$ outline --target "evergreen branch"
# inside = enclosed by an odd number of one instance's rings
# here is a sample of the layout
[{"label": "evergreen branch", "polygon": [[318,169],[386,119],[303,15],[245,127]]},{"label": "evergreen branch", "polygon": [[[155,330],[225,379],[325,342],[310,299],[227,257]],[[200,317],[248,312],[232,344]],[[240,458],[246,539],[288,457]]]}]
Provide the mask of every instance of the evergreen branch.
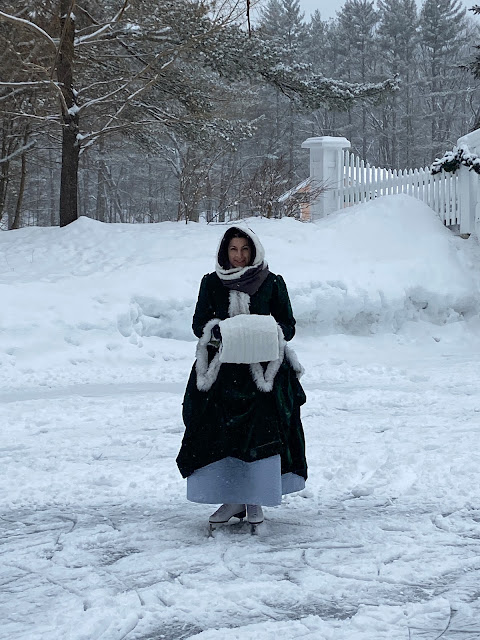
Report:
[{"label": "evergreen branch", "polygon": [[111,133],[129,129],[132,127],[143,127],[146,125],[157,124],[156,120],[143,120],[145,121],[131,122],[114,126],[105,127],[97,131],[87,134],[77,136],[79,143],[82,143],[81,153],[85,151],[100,137]]},{"label": "evergreen branch", "polygon": [[431,166],[431,172],[434,176],[442,171],[454,173],[463,165],[464,166],[480,175],[480,157],[470,151],[467,145],[462,145],[459,147],[454,147],[452,151],[446,152],[443,157],[434,161]]},{"label": "evergreen branch", "polygon": [[[156,75],[147,83],[138,89],[128,96],[120,107],[114,115],[110,117],[109,121],[106,125],[106,128],[110,127],[113,121],[116,120],[129,103],[144,92],[157,81],[159,75]],[[130,83],[129,81],[125,86]]]}]

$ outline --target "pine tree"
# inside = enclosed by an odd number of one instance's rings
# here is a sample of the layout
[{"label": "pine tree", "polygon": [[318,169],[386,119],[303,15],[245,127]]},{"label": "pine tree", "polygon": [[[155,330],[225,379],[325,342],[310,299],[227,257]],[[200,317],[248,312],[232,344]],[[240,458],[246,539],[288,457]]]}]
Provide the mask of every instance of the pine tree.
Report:
[{"label": "pine tree", "polygon": [[[274,45],[284,64],[293,69],[302,68],[307,36],[307,28],[303,21],[305,16],[300,10],[299,0],[269,0],[261,16],[260,28],[267,41]],[[287,170],[289,180],[293,181],[295,170],[295,155],[298,151],[299,145],[295,135],[295,125],[296,119],[293,101],[282,97],[278,90],[275,99],[277,154],[283,146],[283,139],[287,138],[287,155],[288,159]]]},{"label": "pine tree", "polygon": [[[471,62],[469,66],[475,78],[478,79],[480,78],[480,45],[476,45],[475,47],[477,51],[473,61]],[[480,5],[475,5],[470,9],[476,16],[480,15]]]},{"label": "pine tree", "polygon": [[[336,73],[338,48],[333,20],[329,23],[322,20],[320,12],[317,8],[311,16],[310,22],[307,26],[307,36],[305,50],[305,58],[317,72],[322,72],[326,77],[330,77]],[[313,112],[307,119],[305,131],[311,137],[322,135],[336,135],[335,123],[337,114],[335,110],[322,108]]]},{"label": "pine tree", "polygon": [[429,141],[425,148],[425,164],[444,151],[446,146],[452,146],[454,142],[452,138],[454,123],[460,114],[465,114],[467,83],[467,73],[460,66],[467,61],[467,52],[465,48],[467,25],[465,18],[466,11],[461,5],[459,0],[425,0],[420,13],[420,40],[422,69],[424,76],[423,86],[424,122],[429,133]]},{"label": "pine tree", "polygon": [[417,66],[418,56],[418,20],[415,0],[379,0],[378,46],[381,72],[399,76],[401,90],[386,98],[381,110],[382,114],[378,122],[377,132],[380,139],[380,162],[387,167],[398,168],[411,166],[415,144],[414,125],[414,103],[416,80],[418,76]]},{"label": "pine tree", "polygon": [[[341,52],[342,62],[340,69],[341,76],[352,82],[367,82],[375,76],[375,67],[377,62],[375,32],[378,16],[374,8],[373,0],[347,0],[338,15],[338,33],[341,43]],[[367,108],[364,103],[360,108],[360,123],[357,122],[353,110],[349,110],[348,126],[346,132],[350,138],[354,147],[358,148],[362,158],[366,161],[369,144],[369,134],[367,118]]]},{"label": "pine tree", "polygon": [[302,62],[307,32],[307,28],[304,22],[304,15],[300,9],[300,5],[298,0],[270,0],[261,13],[260,28],[263,35],[268,42],[274,43],[281,55],[283,61],[287,64],[292,65],[297,64]]}]

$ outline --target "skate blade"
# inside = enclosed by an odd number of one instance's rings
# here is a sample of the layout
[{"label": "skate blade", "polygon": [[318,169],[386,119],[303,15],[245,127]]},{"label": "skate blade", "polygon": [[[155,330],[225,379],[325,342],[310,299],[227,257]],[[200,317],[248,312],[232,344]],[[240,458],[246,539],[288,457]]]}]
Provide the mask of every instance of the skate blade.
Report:
[{"label": "skate blade", "polygon": [[218,523],[209,523],[208,532],[209,537],[213,537],[216,530],[223,529],[228,530],[228,528],[233,528],[235,529],[244,524],[244,516],[236,515],[231,518],[237,518],[237,522],[231,522],[231,520],[226,522]]},{"label": "skate blade", "polygon": [[263,528],[264,521],[263,521],[259,523],[250,523],[249,522],[251,535],[258,535],[262,532],[264,527]]}]

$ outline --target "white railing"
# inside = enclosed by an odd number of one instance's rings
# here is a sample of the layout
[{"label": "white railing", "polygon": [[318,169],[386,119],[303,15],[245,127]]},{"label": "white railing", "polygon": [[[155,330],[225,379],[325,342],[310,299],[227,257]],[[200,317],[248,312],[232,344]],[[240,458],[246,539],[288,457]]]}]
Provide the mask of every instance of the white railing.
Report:
[{"label": "white railing", "polygon": [[[324,136],[311,138],[304,141],[301,148],[308,148],[310,152],[310,183],[325,186],[324,193],[310,204],[309,218],[314,221],[355,204],[389,194],[405,193],[421,200],[437,212],[447,227],[457,227],[461,234],[480,233],[480,176],[463,165],[454,173],[441,173],[433,175],[428,167],[418,169],[398,170],[390,170],[369,166],[349,151],[351,146],[350,141],[343,137]],[[476,130],[457,140],[457,146],[466,145],[473,154],[480,155],[480,130]]]},{"label": "white railing", "polygon": [[385,195],[405,193],[414,197],[424,202],[437,212],[446,226],[460,225],[460,205],[458,195],[458,175],[443,172],[433,175],[428,167],[418,169],[400,170],[390,170],[369,165],[347,149],[342,149],[344,179],[340,183],[337,188],[333,189],[334,195],[341,208],[347,207]]}]

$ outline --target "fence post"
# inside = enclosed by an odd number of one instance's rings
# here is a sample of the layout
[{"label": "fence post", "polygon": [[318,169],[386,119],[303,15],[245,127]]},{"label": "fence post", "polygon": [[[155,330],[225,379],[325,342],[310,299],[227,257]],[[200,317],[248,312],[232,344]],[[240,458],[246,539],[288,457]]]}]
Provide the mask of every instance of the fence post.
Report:
[{"label": "fence post", "polygon": [[340,195],[336,190],[343,186],[344,177],[343,158],[343,149],[348,149],[351,145],[349,141],[343,137],[322,136],[309,138],[303,142],[301,146],[310,150],[310,179],[314,183],[314,187],[325,186],[327,191],[311,204],[311,215],[313,220],[323,217],[341,208],[344,204],[340,202]]},{"label": "fence post", "polygon": [[460,219],[460,234],[467,234],[473,231],[475,224],[474,216],[475,212],[474,206],[472,206],[471,197],[470,172],[466,167],[461,166],[458,171],[458,195]]},{"label": "fence post", "polygon": [[[480,179],[477,173],[468,169],[462,165],[459,170],[458,176],[460,219],[460,233],[475,233],[480,234]],[[480,130],[476,130],[457,139],[457,148],[465,144],[471,152],[480,156]]]}]

